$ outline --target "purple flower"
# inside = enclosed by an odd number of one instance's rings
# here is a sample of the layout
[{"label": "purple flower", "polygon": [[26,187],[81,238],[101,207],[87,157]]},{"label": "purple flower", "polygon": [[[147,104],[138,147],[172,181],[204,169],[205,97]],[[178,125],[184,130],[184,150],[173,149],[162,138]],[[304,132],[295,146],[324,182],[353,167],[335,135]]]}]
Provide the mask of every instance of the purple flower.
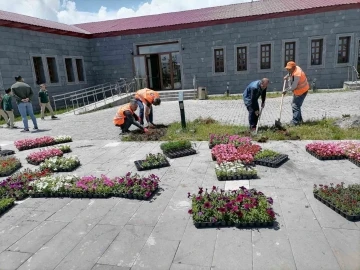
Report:
[{"label": "purple flower", "polygon": [[268,203],[273,204],[273,199],[270,197],[268,197],[267,200]]}]

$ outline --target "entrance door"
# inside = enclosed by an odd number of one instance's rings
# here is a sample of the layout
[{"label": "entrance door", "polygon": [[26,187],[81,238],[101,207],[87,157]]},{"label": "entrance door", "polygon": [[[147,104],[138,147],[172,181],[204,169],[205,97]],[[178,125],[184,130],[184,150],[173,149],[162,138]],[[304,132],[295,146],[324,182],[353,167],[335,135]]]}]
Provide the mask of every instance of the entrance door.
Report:
[{"label": "entrance door", "polygon": [[161,88],[160,69],[159,58],[157,54],[146,55],[147,66],[148,80],[148,82],[149,88],[155,90],[161,90],[162,86]]},{"label": "entrance door", "polygon": [[147,83],[148,73],[147,71],[148,69],[146,65],[145,56],[135,56],[133,57],[134,65],[134,73],[137,80],[137,84],[138,89],[140,89],[148,87],[148,81]]},{"label": "entrance door", "polygon": [[170,53],[165,53],[167,54],[159,54],[161,75],[161,81],[162,89],[169,90],[173,89],[173,83],[171,55]]}]

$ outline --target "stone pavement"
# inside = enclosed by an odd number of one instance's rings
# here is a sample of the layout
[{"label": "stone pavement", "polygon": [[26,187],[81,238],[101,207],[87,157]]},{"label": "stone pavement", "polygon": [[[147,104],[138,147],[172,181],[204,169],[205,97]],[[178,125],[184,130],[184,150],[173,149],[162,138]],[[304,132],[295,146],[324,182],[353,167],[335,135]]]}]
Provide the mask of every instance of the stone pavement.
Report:
[{"label": "stone pavement", "polygon": [[[360,270],[360,223],[349,221],[315,199],[312,193],[313,184],[328,183],[359,183],[359,168],[348,161],[320,161],[308,154],[304,148],[307,141],[269,142],[262,147],[288,154],[291,159],[278,169],[257,166],[260,179],[222,182],[217,181],[207,142],[196,142],[197,155],[171,160],[171,167],[140,173],[145,175],[151,172],[161,176],[161,191],[150,201],[140,201],[121,198],[99,199],[82,199],[30,198],[22,201],[0,218],[0,269],[39,270],[111,270],[139,269],[162,270],[204,270],[265,269],[334,270],[341,269]],[[241,186],[258,189],[274,199],[274,209],[277,214],[278,227],[269,229],[250,229],[220,228],[196,229],[188,213],[190,202],[186,192],[196,193],[199,186],[210,188],[214,185],[227,189],[237,188]],[[82,138],[70,143],[74,154],[80,157],[82,165],[74,172],[80,176],[105,174],[111,177],[124,175],[128,171],[135,171],[133,160],[141,159],[149,152],[155,153],[160,151],[158,142],[139,143],[121,142],[114,140],[86,140]],[[26,155],[34,149],[15,153],[26,167],[36,168],[25,161]],[[12,142],[0,141],[5,149],[15,149]]]},{"label": "stone pavement", "polygon": [[[10,141],[26,137],[32,137],[55,134],[70,134],[75,139],[101,140],[106,139],[118,140],[119,129],[113,125],[112,120],[118,108],[105,109],[94,113],[79,115],[61,115],[59,120],[50,120],[48,116],[45,121],[38,119],[38,123],[40,131],[25,134],[20,133],[20,129],[14,130],[10,130],[6,128],[0,129],[1,139]],[[329,117],[342,117],[343,114],[359,114],[360,100],[360,91],[348,91],[350,92],[309,94],[305,99],[302,110],[304,119],[322,119],[324,116]],[[186,120],[193,120],[198,117],[211,117],[225,123],[241,125],[248,125],[248,113],[244,105],[242,100],[225,101],[203,100],[187,100],[184,102],[185,106]],[[160,106],[154,108],[154,122],[159,123],[168,124],[175,121],[180,121],[180,114],[178,102],[163,102]],[[274,125],[275,121],[279,116],[280,98],[270,98],[266,101],[266,105],[261,118],[260,125]],[[281,121],[283,123],[289,123],[292,117],[291,101],[293,97],[285,96]],[[17,122],[17,125],[22,128],[23,126],[22,122]],[[33,127],[30,119],[29,126]]]}]

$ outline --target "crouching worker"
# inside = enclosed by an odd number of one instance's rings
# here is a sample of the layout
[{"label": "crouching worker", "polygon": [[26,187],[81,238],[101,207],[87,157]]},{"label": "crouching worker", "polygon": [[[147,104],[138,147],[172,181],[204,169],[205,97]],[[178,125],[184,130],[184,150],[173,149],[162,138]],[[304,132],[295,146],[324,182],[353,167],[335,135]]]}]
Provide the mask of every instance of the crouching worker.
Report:
[{"label": "crouching worker", "polygon": [[121,131],[120,135],[124,134],[129,133],[129,129],[131,125],[135,125],[136,126],[145,132],[148,132],[148,130],[142,126],[136,121],[140,120],[138,116],[135,114],[135,110],[136,112],[138,106],[136,101],[131,99],[130,103],[121,106],[118,110],[113,120],[114,125],[120,127]]},{"label": "crouching worker", "polygon": [[135,95],[135,98],[140,109],[140,114],[139,112],[140,120],[140,124],[144,125],[144,111],[145,113],[145,118],[147,122],[149,127],[153,127],[155,126],[153,122],[153,109],[152,105],[156,106],[160,105],[161,102],[159,93],[153,90],[147,88],[143,88],[145,89],[138,90]]}]

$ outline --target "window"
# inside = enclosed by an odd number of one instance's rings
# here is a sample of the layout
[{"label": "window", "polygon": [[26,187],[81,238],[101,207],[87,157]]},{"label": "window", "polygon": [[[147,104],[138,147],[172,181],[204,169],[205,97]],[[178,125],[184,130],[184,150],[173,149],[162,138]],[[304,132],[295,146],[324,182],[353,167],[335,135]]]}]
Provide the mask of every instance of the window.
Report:
[{"label": "window", "polygon": [[41,56],[37,56],[32,58],[33,60],[33,64],[35,73],[35,77],[36,83],[37,84],[45,83],[46,81],[44,69],[42,58]]},{"label": "window", "polygon": [[323,61],[323,39],[315,39],[311,41],[311,65],[322,65]]},{"label": "window", "polygon": [[344,37],[340,37],[338,43],[338,58],[337,62],[338,64],[345,63],[349,63],[350,46],[350,42],[351,38],[348,36]]},{"label": "window", "polygon": [[84,65],[84,61],[82,57],[78,57],[66,56],[68,57],[64,57],[65,68],[67,77],[67,82],[70,83],[84,83],[86,82],[86,78]]},{"label": "window", "polygon": [[296,62],[295,61],[296,46],[296,42],[285,42],[285,49],[284,54],[285,52],[284,59],[284,66],[286,66],[287,62],[292,61]]},{"label": "window", "polygon": [[245,46],[241,47],[237,47],[236,51],[237,67],[237,71],[247,71],[247,47]]},{"label": "window", "polygon": [[224,63],[224,49],[214,49],[214,59],[215,73],[221,73],[225,72]]},{"label": "window", "polygon": [[59,79],[57,69],[56,58],[54,57],[46,57],[48,69],[49,75],[50,83],[59,83]]},{"label": "window", "polygon": [[260,46],[260,69],[271,69],[271,44],[265,44]]},{"label": "window", "polygon": [[78,77],[78,81],[80,82],[84,82],[85,80],[84,72],[83,63],[82,59],[76,59],[76,64]]},{"label": "window", "polygon": [[65,58],[65,65],[67,77],[67,81],[70,82],[75,82],[75,78],[74,73],[72,62],[72,58]]}]

